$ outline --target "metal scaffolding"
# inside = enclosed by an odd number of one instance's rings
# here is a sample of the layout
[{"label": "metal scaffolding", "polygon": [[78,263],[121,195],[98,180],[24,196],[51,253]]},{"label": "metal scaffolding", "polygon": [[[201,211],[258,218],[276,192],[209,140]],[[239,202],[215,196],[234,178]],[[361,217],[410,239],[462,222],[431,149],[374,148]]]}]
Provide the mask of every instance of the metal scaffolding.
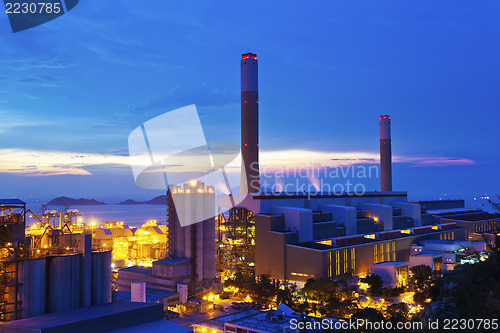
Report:
[{"label": "metal scaffolding", "polygon": [[217,221],[217,270],[222,271],[225,277],[230,277],[235,271],[240,270],[248,274],[254,274],[255,258],[255,217],[253,213],[244,207],[234,207],[225,213],[220,209]]},{"label": "metal scaffolding", "polygon": [[174,224],[176,220],[175,213],[176,215],[172,194],[169,187],[167,190],[166,197],[167,202],[166,203],[166,238],[167,242],[166,247],[166,258],[172,258],[174,255],[175,243],[174,245],[175,237],[174,231],[175,229]]},{"label": "metal scaffolding", "polygon": [[21,308],[19,297],[19,260],[23,259],[26,253],[25,238],[26,212],[26,203],[17,199],[2,199],[0,202],[0,322],[18,319]]}]

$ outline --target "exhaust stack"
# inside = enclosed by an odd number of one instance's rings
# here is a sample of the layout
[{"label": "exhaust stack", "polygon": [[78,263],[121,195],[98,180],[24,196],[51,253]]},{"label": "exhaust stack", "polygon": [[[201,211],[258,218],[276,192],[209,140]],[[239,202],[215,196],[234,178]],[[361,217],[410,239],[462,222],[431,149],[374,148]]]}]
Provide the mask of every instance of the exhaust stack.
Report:
[{"label": "exhaust stack", "polygon": [[260,181],[258,155],[259,151],[258,138],[258,62],[256,54],[250,53],[242,54],[241,65],[241,144],[242,162],[240,192],[241,194],[259,192],[260,190]]},{"label": "exhaust stack", "polygon": [[379,117],[380,135],[380,163],[381,185],[381,191],[383,192],[392,191],[392,163],[391,140],[390,115],[383,115]]}]

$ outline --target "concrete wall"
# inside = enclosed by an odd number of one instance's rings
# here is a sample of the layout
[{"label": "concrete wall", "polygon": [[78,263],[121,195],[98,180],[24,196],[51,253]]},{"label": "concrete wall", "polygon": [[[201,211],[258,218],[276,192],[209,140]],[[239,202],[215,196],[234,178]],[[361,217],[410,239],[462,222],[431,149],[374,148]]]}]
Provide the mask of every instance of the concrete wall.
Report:
[{"label": "concrete wall", "polygon": [[343,224],[345,228],[345,235],[353,235],[357,233],[356,226],[356,209],[353,207],[344,206],[336,205],[320,205],[319,207],[320,211],[331,212],[333,220],[339,222]]},{"label": "concrete wall", "polygon": [[403,215],[407,216],[413,219],[413,225],[414,227],[418,227],[422,225],[421,222],[421,209],[420,205],[412,203],[402,202],[396,202],[391,204],[393,207],[401,209]]},{"label": "concrete wall", "polygon": [[392,206],[388,205],[377,204],[365,203],[361,203],[357,208],[366,209],[370,209],[372,218],[377,218],[376,223],[383,223],[383,230],[385,231],[393,229],[393,211]]},{"label": "concrete wall", "polygon": [[307,242],[313,240],[312,211],[309,209],[290,207],[272,207],[271,212],[273,214],[283,214],[284,218],[284,225],[285,231],[297,232],[299,242]]}]

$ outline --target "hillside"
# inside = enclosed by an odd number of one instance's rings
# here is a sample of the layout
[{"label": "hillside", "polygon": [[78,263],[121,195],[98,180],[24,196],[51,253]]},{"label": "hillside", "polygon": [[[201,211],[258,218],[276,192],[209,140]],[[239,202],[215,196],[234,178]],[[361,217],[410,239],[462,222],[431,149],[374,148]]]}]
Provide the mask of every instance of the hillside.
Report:
[{"label": "hillside", "polygon": [[76,199],[63,196],[54,199],[48,202],[48,205],[62,206],[66,204],[73,205],[71,206],[86,205],[105,205],[106,203],[98,201],[94,199],[88,199],[82,198]]}]

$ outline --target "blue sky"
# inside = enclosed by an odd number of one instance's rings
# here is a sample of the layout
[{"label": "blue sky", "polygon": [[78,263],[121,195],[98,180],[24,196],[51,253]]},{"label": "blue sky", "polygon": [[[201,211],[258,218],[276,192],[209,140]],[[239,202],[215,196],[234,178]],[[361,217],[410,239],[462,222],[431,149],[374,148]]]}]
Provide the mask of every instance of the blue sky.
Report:
[{"label": "blue sky", "polygon": [[13,35],[5,14],[0,14],[0,152],[3,156],[0,166],[0,196],[47,200],[60,195],[92,197],[110,201],[130,198],[148,198],[160,193],[137,188],[127,162],[127,136],[140,124],[167,111],[196,103],[208,141],[239,142],[239,61],[242,53],[255,52],[259,58],[260,146],[266,162],[273,164],[273,156],[287,155],[296,164],[311,157],[315,163],[362,153],[372,159],[378,154],[378,115],[391,114],[394,159],[394,190],[407,190],[411,199],[468,196],[499,193],[500,53],[500,3],[496,1],[317,1],[308,3],[296,1],[257,1],[175,2],[155,0],[144,2],[121,0],[94,1],[83,0],[71,12],[42,26]]}]

